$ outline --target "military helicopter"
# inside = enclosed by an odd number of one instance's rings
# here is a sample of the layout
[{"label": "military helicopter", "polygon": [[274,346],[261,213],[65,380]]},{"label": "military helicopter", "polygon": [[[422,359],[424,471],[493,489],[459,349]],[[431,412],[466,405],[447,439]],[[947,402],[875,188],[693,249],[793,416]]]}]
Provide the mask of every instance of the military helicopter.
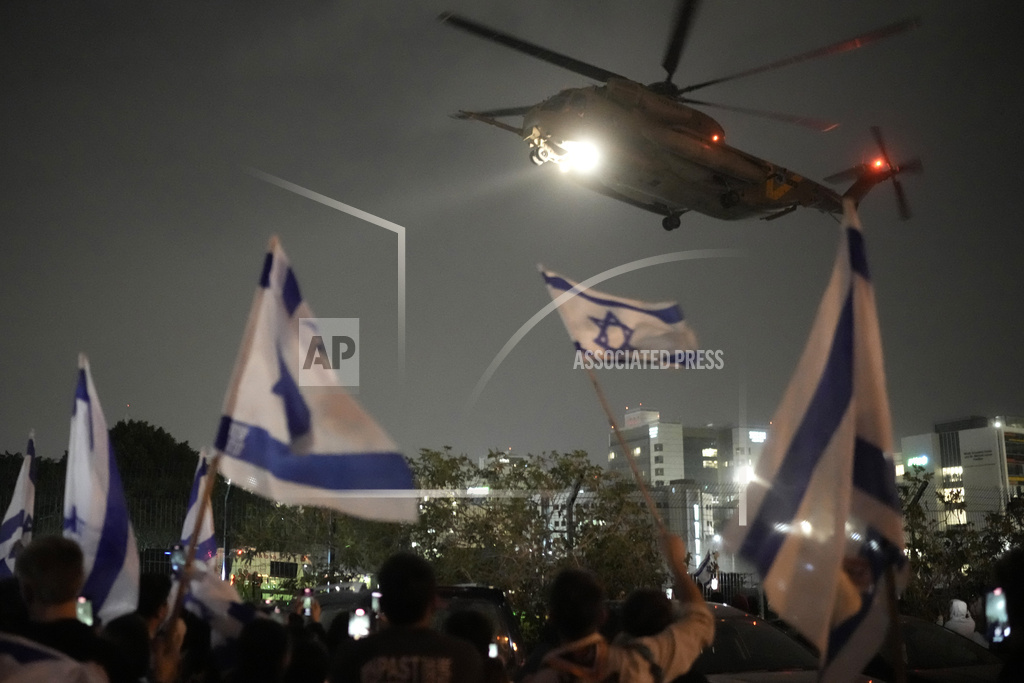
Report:
[{"label": "military helicopter", "polygon": [[[538,104],[483,111],[461,111],[454,117],[481,121],[520,136],[529,146],[529,157],[536,165],[554,164],[579,183],[601,194],[663,216],[662,226],[668,231],[680,227],[680,216],[689,210],[727,221],[757,217],[771,221],[805,206],[832,214],[841,213],[844,196],[859,202],[875,185],[892,178],[901,218],[910,218],[910,212],[898,174],[921,171],[921,162],[916,159],[898,165],[891,160],[878,127],[871,130],[881,155],[874,163],[856,166],[824,179],[828,183],[854,178],[853,184],[842,194],[790,170],[726,144],[723,126],[692,105],[727,109],[828,131],[835,124],[772,112],[719,105],[690,98],[688,92],[812,59],[851,50],[906,31],[917,25],[917,19],[904,20],[834,44],[734,74],[683,87],[672,82],[699,1],[681,0],[662,66],[666,72],[665,80],[646,85],[540,46],[450,12],[439,15],[442,22],[604,84],[564,90]],[[500,119],[522,116],[519,128]]]}]

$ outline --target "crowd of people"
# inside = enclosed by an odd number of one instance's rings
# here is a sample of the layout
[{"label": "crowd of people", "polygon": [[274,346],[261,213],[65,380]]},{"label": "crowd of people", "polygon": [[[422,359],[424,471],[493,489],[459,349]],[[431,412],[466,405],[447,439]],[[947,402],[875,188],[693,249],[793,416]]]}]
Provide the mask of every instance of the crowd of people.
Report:
[{"label": "crowd of people", "polygon": [[[17,557],[16,578],[0,581],[0,681],[68,681],[126,683],[402,683],[509,683],[508,673],[501,661],[487,656],[495,626],[480,612],[457,611],[450,614],[439,630],[432,627],[439,596],[432,566],[419,556],[401,551],[385,561],[378,575],[381,611],[386,626],[361,639],[351,639],[341,619],[324,630],[316,600],[307,618],[298,608],[285,623],[269,618],[252,618],[227,649],[213,650],[209,624],[187,611],[171,617],[172,581],[167,575],[141,575],[138,610],[101,625],[89,625],[81,619],[79,597],[84,579],[83,553],[75,542],[56,535],[34,539]],[[622,631],[610,641],[601,633],[607,603],[599,580],[582,569],[564,569],[554,579],[547,604],[553,642],[535,649],[515,678],[523,683],[618,682],[660,682],[702,680],[689,669],[714,636],[714,622],[702,592],[687,573],[685,546],[676,535],[662,537],[663,552],[673,573],[676,602],[669,601],[661,589],[638,589],[624,603],[621,618]],[[1024,681],[1024,661],[1019,644],[1024,634],[1024,549],[1008,553],[998,566],[1012,628],[1002,681]],[[967,605],[957,600],[949,623],[952,630],[964,627]]]}]

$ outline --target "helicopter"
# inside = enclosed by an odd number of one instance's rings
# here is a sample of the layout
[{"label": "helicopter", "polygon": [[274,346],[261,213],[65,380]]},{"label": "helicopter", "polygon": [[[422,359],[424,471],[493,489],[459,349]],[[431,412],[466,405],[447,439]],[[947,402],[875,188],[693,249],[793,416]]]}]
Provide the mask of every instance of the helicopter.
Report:
[{"label": "helicopter", "polygon": [[[837,124],[772,112],[721,105],[691,98],[688,94],[699,89],[824,56],[852,50],[914,28],[920,22],[914,17],[817,49],[740,72],[683,87],[676,86],[672,80],[700,0],[680,0],[662,65],[666,79],[646,85],[527,41],[449,11],[437,17],[443,23],[542,60],[603,84],[563,90],[537,104],[480,111],[460,111],[453,117],[479,121],[516,134],[529,145],[529,159],[538,166],[555,165],[583,187],[662,216],[662,227],[669,231],[680,227],[682,214],[692,211],[726,221],[756,217],[771,221],[804,207],[841,215],[843,198],[852,198],[857,204],[876,184],[892,179],[900,215],[905,221],[911,214],[898,174],[922,171],[919,158],[899,164],[892,161],[878,126],[870,128],[881,156],[871,163],[855,166],[823,179],[827,184],[853,179],[852,185],[842,194],[797,173],[726,144],[724,127],[697,107],[716,107],[827,131]],[[520,127],[501,120],[522,116]]]}]

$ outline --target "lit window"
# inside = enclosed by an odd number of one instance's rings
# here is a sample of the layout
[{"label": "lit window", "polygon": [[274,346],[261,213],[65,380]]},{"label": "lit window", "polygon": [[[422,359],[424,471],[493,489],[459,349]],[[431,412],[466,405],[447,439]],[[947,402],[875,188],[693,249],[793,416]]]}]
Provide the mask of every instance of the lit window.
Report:
[{"label": "lit window", "polygon": [[704,468],[709,468],[718,469],[718,460],[706,460],[702,463]]},{"label": "lit window", "polygon": [[717,448],[706,448],[702,450],[702,456],[705,458],[716,458],[718,454]]},{"label": "lit window", "polygon": [[641,448],[639,447],[635,447],[633,452],[635,456],[636,455],[640,455],[641,453]]},{"label": "lit window", "polygon": [[658,437],[658,425],[653,425],[649,427],[649,438],[654,439]]}]

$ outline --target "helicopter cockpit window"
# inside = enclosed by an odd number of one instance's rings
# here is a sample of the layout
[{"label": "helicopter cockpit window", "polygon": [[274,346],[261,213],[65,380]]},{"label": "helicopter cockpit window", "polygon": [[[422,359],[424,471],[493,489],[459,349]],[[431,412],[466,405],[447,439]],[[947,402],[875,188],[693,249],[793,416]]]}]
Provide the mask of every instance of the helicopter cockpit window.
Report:
[{"label": "helicopter cockpit window", "polygon": [[566,93],[559,93],[541,104],[541,110],[556,111],[560,111],[566,108],[569,102],[569,95]]}]

